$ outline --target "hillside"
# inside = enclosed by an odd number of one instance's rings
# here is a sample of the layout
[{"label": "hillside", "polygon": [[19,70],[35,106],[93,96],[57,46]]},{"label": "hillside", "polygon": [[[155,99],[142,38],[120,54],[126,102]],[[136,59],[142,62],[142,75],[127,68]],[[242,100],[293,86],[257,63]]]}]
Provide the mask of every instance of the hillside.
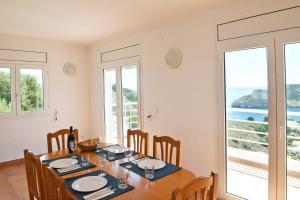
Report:
[{"label": "hillside", "polygon": [[[234,108],[249,108],[262,109],[266,109],[268,106],[268,100],[267,91],[264,89],[254,89],[251,94],[247,95],[245,95],[233,101],[231,105]],[[287,85],[286,89],[287,97],[287,106],[290,108],[300,108],[300,85],[298,84],[289,84],[291,85]]]}]

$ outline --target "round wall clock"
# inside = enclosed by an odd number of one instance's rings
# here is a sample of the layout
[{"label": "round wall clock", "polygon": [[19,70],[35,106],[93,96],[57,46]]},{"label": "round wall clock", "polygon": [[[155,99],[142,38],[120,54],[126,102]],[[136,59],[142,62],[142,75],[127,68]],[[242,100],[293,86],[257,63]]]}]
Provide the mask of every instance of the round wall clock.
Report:
[{"label": "round wall clock", "polygon": [[70,62],[64,64],[66,65],[63,66],[63,70],[66,75],[72,76],[76,74],[77,73],[77,69],[75,65],[72,63],[68,63]]},{"label": "round wall clock", "polygon": [[181,63],[182,55],[181,51],[177,48],[173,48],[169,50],[165,56],[165,61],[169,68],[177,68],[180,64]]}]

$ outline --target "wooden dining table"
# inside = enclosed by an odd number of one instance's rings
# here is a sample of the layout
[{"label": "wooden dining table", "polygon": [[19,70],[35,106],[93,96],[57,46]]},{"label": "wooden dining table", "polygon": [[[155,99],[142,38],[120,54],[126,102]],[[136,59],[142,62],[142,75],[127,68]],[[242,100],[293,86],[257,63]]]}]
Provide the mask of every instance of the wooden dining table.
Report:
[{"label": "wooden dining table", "polygon": [[[121,194],[113,198],[117,200],[132,200],[136,199],[145,200],[167,200],[171,199],[172,191],[177,187],[182,187],[190,181],[196,177],[192,172],[188,170],[183,168],[173,173],[154,181],[151,181],[119,165],[128,160],[124,158],[119,160],[106,162],[104,168],[105,173],[107,173],[115,177],[124,175],[128,172],[128,184],[132,185],[134,189],[127,192]],[[95,167],[78,172],[62,176],[60,176],[64,179],[74,177],[92,172],[99,170],[99,168],[96,164],[98,160],[100,159],[94,151],[87,152],[83,152],[77,149],[76,154],[79,155],[84,155],[90,163],[92,163],[96,165]],[[41,157],[41,161],[53,159],[61,157],[68,156],[69,154],[67,150],[61,150],[54,152],[45,154]],[[141,154],[138,154],[131,157],[130,160],[133,160],[145,156]],[[70,197],[70,199],[77,199],[72,193],[71,191],[67,190]],[[104,147],[109,145],[104,143],[99,147]]]}]

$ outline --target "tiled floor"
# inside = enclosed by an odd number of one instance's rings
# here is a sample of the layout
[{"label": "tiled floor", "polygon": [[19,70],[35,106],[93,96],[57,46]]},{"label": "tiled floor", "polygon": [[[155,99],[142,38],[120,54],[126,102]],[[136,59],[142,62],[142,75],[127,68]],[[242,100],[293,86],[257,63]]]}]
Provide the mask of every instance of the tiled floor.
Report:
[{"label": "tiled floor", "polygon": [[25,170],[24,163],[20,163],[18,164],[14,164],[0,167],[0,199],[3,200],[28,200],[28,196],[26,178],[26,174]]}]

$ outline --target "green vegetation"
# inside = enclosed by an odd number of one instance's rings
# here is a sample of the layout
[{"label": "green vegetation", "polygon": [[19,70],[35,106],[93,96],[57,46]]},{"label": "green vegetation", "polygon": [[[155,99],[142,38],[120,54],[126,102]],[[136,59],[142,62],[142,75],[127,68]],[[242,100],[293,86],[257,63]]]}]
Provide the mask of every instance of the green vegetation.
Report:
[{"label": "green vegetation", "polygon": [[250,117],[247,118],[248,121],[254,121],[254,118],[250,116]]},{"label": "green vegetation", "polygon": [[257,152],[268,152],[268,145],[263,145],[268,143],[268,135],[266,135],[266,134],[268,130],[268,125],[266,124],[258,124],[251,122],[230,121],[228,121],[228,128],[230,128],[242,130],[255,131],[263,133],[261,134],[256,134],[249,132],[251,133],[235,130],[229,130],[228,132],[228,136],[234,138],[263,143],[263,144],[258,144],[232,139],[228,141],[230,147],[234,147],[234,148]]},{"label": "green vegetation", "polygon": [[[125,104],[123,108],[124,116],[123,116],[126,123],[124,123],[129,125],[129,127],[127,128],[133,129],[138,128],[139,124],[138,113],[137,94],[136,92],[132,90],[127,88],[123,88],[123,98],[124,104]],[[112,87],[112,89],[115,93],[116,91],[116,87],[115,83]],[[135,104],[130,104],[131,103],[137,103]],[[126,104],[127,102],[128,104]]]},{"label": "green vegetation", "polygon": [[43,93],[41,85],[38,82],[37,78],[31,75],[26,74],[21,76],[21,107],[22,111],[28,111],[39,110],[43,108]]},{"label": "green vegetation", "polygon": [[[38,82],[37,78],[35,76],[29,75],[22,75],[21,78],[21,107],[22,111],[27,111],[38,110],[43,108],[43,92],[42,87]],[[0,112],[10,112],[11,110],[11,89],[10,74],[7,72],[0,72]]]},{"label": "green vegetation", "polygon": [[[132,90],[127,88],[123,88],[123,94],[125,98],[125,102],[137,102],[137,96],[136,92]],[[115,83],[112,87],[113,91],[116,92],[116,85]]]},{"label": "green vegetation", "polygon": [[300,85],[298,84],[290,84],[286,86],[287,103],[289,108],[300,108]]},{"label": "green vegetation", "polygon": [[10,80],[10,74],[7,72],[0,72],[0,112],[10,112],[11,108],[11,97]]},{"label": "green vegetation", "polygon": [[[227,125],[229,129],[228,131],[228,135],[231,139],[228,140],[228,146],[235,148],[245,150],[256,152],[263,152],[267,153],[268,151],[268,124],[260,123],[256,123],[252,121],[237,121],[229,120]],[[293,150],[293,148],[299,146],[294,142],[298,141],[293,138],[287,138],[287,145],[288,149],[287,152],[288,156],[295,160],[300,160],[300,153]],[[287,135],[294,137],[300,137],[300,130],[296,128],[287,127]],[[259,133],[247,132],[239,131],[241,130],[254,131]],[[264,121],[267,122],[269,118],[265,117]],[[251,142],[249,142],[238,140],[239,139],[247,140]],[[235,129],[230,131],[230,128]]]}]

